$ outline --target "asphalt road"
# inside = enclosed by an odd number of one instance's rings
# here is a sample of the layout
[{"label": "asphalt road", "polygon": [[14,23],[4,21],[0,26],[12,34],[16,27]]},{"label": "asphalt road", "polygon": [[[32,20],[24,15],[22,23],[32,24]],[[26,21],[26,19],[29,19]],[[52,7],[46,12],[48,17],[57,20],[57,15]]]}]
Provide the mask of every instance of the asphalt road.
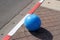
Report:
[{"label": "asphalt road", "polygon": [[24,8],[30,3],[33,1],[31,0],[0,0],[0,28],[1,30],[4,26],[5,25],[15,16],[20,13],[20,11]]}]

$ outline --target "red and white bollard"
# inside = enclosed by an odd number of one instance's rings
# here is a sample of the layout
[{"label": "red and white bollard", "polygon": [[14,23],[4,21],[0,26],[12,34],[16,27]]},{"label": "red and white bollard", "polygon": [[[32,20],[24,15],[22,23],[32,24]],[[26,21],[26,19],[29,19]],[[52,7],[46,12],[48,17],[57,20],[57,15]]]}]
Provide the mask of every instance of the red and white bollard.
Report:
[{"label": "red and white bollard", "polygon": [[12,37],[21,26],[22,25],[23,25],[25,18],[30,15],[41,5],[44,0],[39,0],[41,1],[38,1],[34,7],[29,11],[28,10],[28,14],[26,14],[26,16],[20,21],[19,22],[9,33],[1,40],[9,40],[11,37],[11,35]]}]

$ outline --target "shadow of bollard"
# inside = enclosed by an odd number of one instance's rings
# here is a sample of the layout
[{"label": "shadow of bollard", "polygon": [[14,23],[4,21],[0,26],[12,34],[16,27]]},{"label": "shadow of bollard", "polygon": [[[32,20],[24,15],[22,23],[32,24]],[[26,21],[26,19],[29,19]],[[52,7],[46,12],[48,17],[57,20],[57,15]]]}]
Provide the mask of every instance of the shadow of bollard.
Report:
[{"label": "shadow of bollard", "polygon": [[41,28],[35,31],[30,31],[31,34],[36,37],[42,40],[52,40],[53,39],[53,35],[47,30],[41,27]]}]

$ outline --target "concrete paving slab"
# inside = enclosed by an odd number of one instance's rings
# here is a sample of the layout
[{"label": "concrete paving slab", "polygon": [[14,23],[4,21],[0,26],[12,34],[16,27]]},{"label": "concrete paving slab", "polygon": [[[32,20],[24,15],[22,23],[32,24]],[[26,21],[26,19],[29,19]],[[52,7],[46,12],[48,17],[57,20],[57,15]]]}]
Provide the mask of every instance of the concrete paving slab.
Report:
[{"label": "concrete paving slab", "polygon": [[43,4],[41,5],[44,7],[56,10],[60,11],[60,0],[45,0]]}]

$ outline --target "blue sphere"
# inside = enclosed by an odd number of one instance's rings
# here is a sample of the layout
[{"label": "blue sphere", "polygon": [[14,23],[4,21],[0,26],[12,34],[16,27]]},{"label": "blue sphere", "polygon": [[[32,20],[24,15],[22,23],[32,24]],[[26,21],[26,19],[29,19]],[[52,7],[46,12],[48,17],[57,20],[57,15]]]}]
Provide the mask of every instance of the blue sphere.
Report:
[{"label": "blue sphere", "polygon": [[41,25],[41,21],[39,17],[35,14],[30,14],[32,15],[27,16],[24,22],[25,27],[30,31],[34,31],[39,29]]}]

